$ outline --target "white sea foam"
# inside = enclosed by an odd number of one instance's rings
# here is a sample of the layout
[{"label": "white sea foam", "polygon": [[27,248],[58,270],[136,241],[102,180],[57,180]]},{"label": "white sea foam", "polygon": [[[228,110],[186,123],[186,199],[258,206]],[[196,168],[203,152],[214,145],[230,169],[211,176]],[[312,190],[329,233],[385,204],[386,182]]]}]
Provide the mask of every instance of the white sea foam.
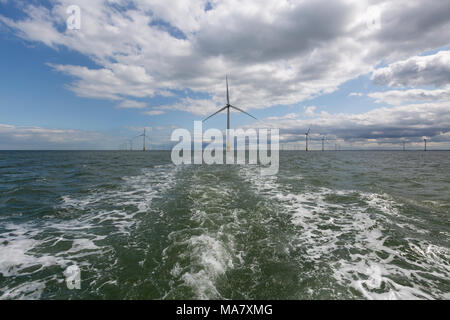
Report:
[{"label": "white sea foam", "polygon": [[[265,195],[270,202],[276,199],[276,203],[272,203],[291,216],[291,222],[299,228],[299,233],[295,240],[307,253],[307,259],[318,262],[327,261],[331,269],[331,277],[344,287],[352,287],[361,293],[366,299],[427,299],[448,297],[448,293],[441,290],[430,277],[438,277],[444,281],[450,277],[448,250],[428,243],[422,239],[419,246],[413,244],[414,239],[406,239],[411,249],[416,251],[416,261],[404,253],[405,247],[384,244],[388,237],[388,228],[394,225],[401,226],[403,222],[396,223],[396,218],[411,219],[400,215],[402,205],[386,194],[364,193],[351,190],[333,190],[325,188],[308,189],[305,185],[306,191],[298,194],[292,193],[277,181],[276,177],[267,180],[249,167],[242,167],[241,176],[251,183],[258,194]],[[342,258],[333,253],[339,249],[345,249],[350,253],[348,258]],[[400,267],[394,260],[404,261],[410,267]],[[343,197],[346,201],[332,201],[335,196]],[[429,287],[435,289],[430,292]]]},{"label": "white sea foam", "polygon": [[17,225],[9,224],[4,227],[8,231],[0,235],[0,273],[5,277],[28,274],[30,273],[25,270],[31,267],[36,267],[40,270],[51,265],[65,265],[67,261],[52,255],[43,255],[37,256],[32,252],[43,242],[32,238],[39,234],[39,230],[30,229],[30,225]]},{"label": "white sea foam", "polygon": [[[136,227],[140,220],[134,218],[137,214],[149,212],[151,206],[152,200],[164,193],[173,186],[175,181],[176,167],[172,165],[168,165],[150,169],[143,169],[141,175],[122,177],[125,183],[119,186],[119,189],[109,190],[99,190],[85,197],[77,198],[73,198],[69,196],[64,196],[63,201],[62,208],[69,209],[75,209],[91,214],[83,218],[87,226],[90,223],[97,225],[107,224],[117,229],[118,233],[125,234],[129,234],[132,227]],[[105,207],[112,207],[106,210]]]},{"label": "white sea foam", "polygon": [[[1,227],[6,231],[0,234],[0,273],[5,277],[16,277],[21,275],[32,274],[36,277],[42,270],[51,266],[60,266],[61,274],[28,282],[24,284],[20,283],[8,285],[0,289],[3,293],[0,299],[36,299],[40,298],[45,289],[46,281],[55,279],[62,281],[63,271],[67,266],[73,264],[95,270],[86,257],[92,255],[104,255],[112,252],[111,245],[99,243],[111,234],[102,234],[101,227],[105,227],[110,232],[115,229],[117,233],[126,236],[138,222],[135,215],[148,212],[152,200],[166,191],[174,184],[175,166],[169,165],[159,167],[154,170],[144,169],[141,175],[133,177],[123,177],[124,183],[114,190],[99,190],[83,197],[75,197],[68,195],[62,197],[62,204],[55,209],[60,210],[61,216],[47,216],[42,220],[27,223],[7,224]],[[63,241],[71,244],[69,249],[58,251],[54,250]],[[102,271],[98,270],[99,277]]]},{"label": "white sea foam", "polygon": [[201,299],[222,298],[215,286],[215,280],[226,272],[227,269],[233,268],[233,263],[230,251],[226,248],[222,242],[208,235],[192,236],[188,241],[187,249],[192,260],[193,266],[200,266],[200,270],[196,271],[195,268],[191,268],[181,276],[181,279],[194,290],[197,298]]},{"label": "white sea foam", "polygon": [[34,300],[40,298],[46,286],[44,281],[39,280],[35,281],[28,281],[15,287],[11,288],[2,288],[3,294],[0,296],[0,300],[12,299],[19,300]]},{"label": "white sea foam", "polygon": [[[192,204],[189,219],[197,228],[191,228],[174,231],[168,236],[172,244],[163,251],[164,260],[168,259],[169,251],[182,251],[177,255],[182,263],[178,262],[173,265],[171,272],[174,281],[180,280],[184,286],[190,287],[197,299],[217,299],[224,298],[217,289],[217,280],[227,272],[235,267],[235,263],[239,263],[243,257],[237,257],[233,236],[231,229],[239,223],[236,210],[224,209],[223,204],[227,203],[232,198],[234,190],[229,186],[220,182],[208,184],[201,182],[206,177],[193,174],[190,183],[193,187],[188,190],[188,197]],[[179,288],[174,286],[166,296],[175,295]],[[218,179],[213,175],[207,175],[207,179]]]}]

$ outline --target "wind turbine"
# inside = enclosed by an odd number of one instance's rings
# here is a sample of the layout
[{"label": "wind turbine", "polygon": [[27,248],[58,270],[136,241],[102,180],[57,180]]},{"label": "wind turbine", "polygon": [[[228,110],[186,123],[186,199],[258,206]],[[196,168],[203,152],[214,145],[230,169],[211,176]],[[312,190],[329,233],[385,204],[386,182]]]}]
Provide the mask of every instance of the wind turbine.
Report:
[{"label": "wind turbine", "polygon": [[427,140],[425,137],[424,142],[424,150],[426,153],[427,149]]},{"label": "wind turbine", "polygon": [[325,146],[324,145],[326,137],[324,135],[322,138],[322,151],[325,151]]},{"label": "wind turbine", "polygon": [[241,109],[230,104],[229,94],[228,79],[226,75],[227,100],[227,104],[216,112],[204,119],[203,122],[207,121],[209,119],[219,113],[225,110],[227,110],[227,132],[226,136],[227,146],[227,151],[230,151],[229,135],[230,125],[230,108],[232,108],[243,113],[248,115],[256,120],[258,120],[257,118]]},{"label": "wind turbine", "polygon": [[308,146],[308,140],[310,131],[310,127],[306,133],[305,132],[306,146],[306,152],[307,152],[309,151]]},{"label": "wind turbine", "polygon": [[146,129],[144,126],[144,133],[135,137],[135,138],[139,137],[143,137],[143,150],[145,153],[146,149],[146,137],[148,137],[146,133]]}]

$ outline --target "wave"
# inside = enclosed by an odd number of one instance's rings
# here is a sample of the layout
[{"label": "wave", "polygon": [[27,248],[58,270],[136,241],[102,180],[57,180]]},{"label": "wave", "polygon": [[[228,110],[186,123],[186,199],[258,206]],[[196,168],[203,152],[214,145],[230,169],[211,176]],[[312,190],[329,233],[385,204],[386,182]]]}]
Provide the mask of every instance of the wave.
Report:
[{"label": "wave", "polygon": [[[95,285],[103,285],[105,281],[97,281],[105,275],[105,265],[110,266],[116,264],[115,246],[121,244],[117,237],[129,237],[132,230],[141,222],[137,215],[150,213],[152,200],[163,195],[174,183],[176,168],[172,165],[143,169],[140,175],[123,177],[122,182],[114,190],[100,189],[93,190],[86,196],[76,197],[72,195],[62,196],[60,205],[55,206],[53,213],[26,223],[17,222],[5,224],[0,230],[0,272],[6,280],[6,285],[0,288],[0,299],[39,299],[45,292],[46,285],[56,281],[60,283],[64,281],[62,269],[75,264],[88,272],[95,290]],[[23,282],[24,278],[31,275],[40,280]],[[48,275],[50,269],[54,271],[52,275]]]},{"label": "wave", "polygon": [[[239,221],[235,211],[227,207],[235,192],[231,186],[214,174],[200,173],[190,170],[190,176],[185,176],[184,181],[190,187],[186,190],[187,200],[186,222],[190,227],[174,231],[169,234],[170,245],[163,250],[163,261],[170,270],[172,286],[163,298],[165,299],[182,298],[183,288],[188,288],[191,293],[184,293],[197,299],[221,299],[225,298],[217,287],[217,283],[220,278],[225,276],[228,271],[232,270],[239,261],[235,246],[234,230],[239,227]],[[172,256],[178,256],[177,260],[173,260]]]},{"label": "wave", "polygon": [[[446,248],[431,244],[425,239],[405,238],[401,230],[406,220],[418,234],[427,232],[414,224],[414,219],[402,216],[403,204],[397,202],[389,195],[346,190],[336,190],[303,185],[303,192],[295,193],[290,192],[290,185],[281,183],[276,175],[268,178],[259,176],[258,171],[250,167],[242,167],[241,176],[251,183],[256,192],[262,194],[280,210],[290,217],[291,222],[296,228],[296,234],[292,236],[292,243],[303,249],[305,253],[300,257],[294,257],[302,264],[310,262],[321,267],[320,273],[329,275],[331,293],[335,291],[333,298],[352,298],[360,296],[369,299],[419,299],[448,298],[448,288],[442,287],[449,275],[449,253]],[[439,252],[438,259],[430,253],[424,257],[424,248],[432,248],[430,252]]]}]

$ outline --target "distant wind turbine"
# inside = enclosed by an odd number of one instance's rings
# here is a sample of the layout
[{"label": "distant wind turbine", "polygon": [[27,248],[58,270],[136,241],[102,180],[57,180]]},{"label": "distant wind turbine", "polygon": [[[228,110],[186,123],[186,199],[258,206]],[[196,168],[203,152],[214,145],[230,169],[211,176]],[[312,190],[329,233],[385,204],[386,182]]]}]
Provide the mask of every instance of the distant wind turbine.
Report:
[{"label": "distant wind turbine", "polygon": [[424,139],[424,150],[426,153],[427,149],[427,139]]},{"label": "distant wind turbine", "polygon": [[310,127],[306,133],[305,132],[306,145],[306,149],[307,153],[309,151],[308,146],[308,140],[310,131]]},{"label": "distant wind turbine", "polygon": [[216,112],[204,119],[203,122],[207,121],[209,119],[219,113],[225,110],[227,110],[227,138],[226,136],[227,144],[227,151],[230,151],[229,135],[230,125],[230,108],[232,108],[243,113],[248,115],[256,120],[258,120],[257,118],[241,109],[230,104],[229,94],[228,79],[226,75],[227,100],[227,104]]},{"label": "distant wind turbine", "polygon": [[326,138],[324,135],[322,138],[322,151],[325,151],[325,144],[324,146]]},{"label": "distant wind turbine", "polygon": [[144,126],[144,133],[140,135],[136,136],[136,138],[139,137],[143,137],[143,150],[145,153],[146,149],[146,137],[148,137],[146,133],[146,129]]}]

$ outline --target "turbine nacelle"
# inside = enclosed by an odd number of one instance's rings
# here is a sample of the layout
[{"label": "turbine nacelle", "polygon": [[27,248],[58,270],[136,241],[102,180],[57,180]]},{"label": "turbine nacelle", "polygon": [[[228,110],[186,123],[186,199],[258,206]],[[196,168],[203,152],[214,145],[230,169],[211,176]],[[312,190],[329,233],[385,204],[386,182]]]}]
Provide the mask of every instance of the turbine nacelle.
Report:
[{"label": "turbine nacelle", "polygon": [[257,120],[257,118],[241,109],[230,104],[229,93],[228,81],[228,77],[226,76],[227,102],[227,104],[216,112],[209,116],[205,119],[202,121],[204,122],[206,121],[217,114],[225,110],[227,110],[227,151],[230,151],[230,145],[229,141],[228,132],[230,128],[230,110],[231,108],[241,112]]},{"label": "turbine nacelle", "polygon": [[228,115],[227,122],[227,129],[230,129],[230,109],[234,109],[247,115],[255,119],[255,120],[259,120],[257,118],[245,111],[241,109],[230,104],[229,93],[228,79],[226,76],[227,101],[227,104],[223,107],[214,113],[203,120],[203,122],[207,121],[209,119],[219,113],[225,110],[227,110],[227,117]]},{"label": "turbine nacelle", "polygon": [[307,153],[309,151],[308,144],[308,139],[310,131],[310,127],[307,131],[308,132],[305,132],[306,147],[305,149]]},{"label": "turbine nacelle", "polygon": [[143,137],[143,151],[146,151],[146,138],[150,138],[149,137],[146,133],[146,128],[144,128],[144,133],[140,135],[138,135],[134,138]]}]

